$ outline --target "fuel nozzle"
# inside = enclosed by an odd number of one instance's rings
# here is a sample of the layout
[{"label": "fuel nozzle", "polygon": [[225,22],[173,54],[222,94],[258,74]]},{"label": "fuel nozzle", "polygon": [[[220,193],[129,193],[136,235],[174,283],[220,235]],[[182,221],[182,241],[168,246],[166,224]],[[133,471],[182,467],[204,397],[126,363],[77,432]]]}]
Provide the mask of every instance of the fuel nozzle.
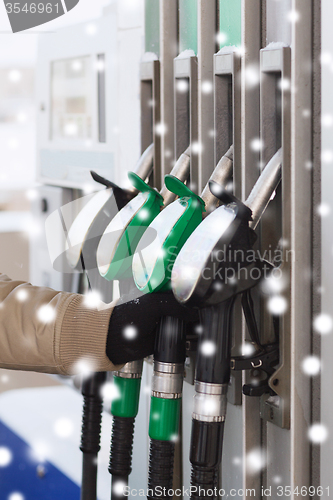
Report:
[{"label": "fuel nozzle", "polygon": [[[164,204],[170,203],[176,196],[164,186],[160,193],[154,188],[145,183],[137,174],[130,173],[129,178],[139,193],[136,197],[129,202],[114,218],[106,228],[97,249],[97,263],[100,274],[107,280],[130,278],[132,274],[131,269],[133,255],[140,240],[147,228],[159,214]],[[187,149],[178,159],[172,171],[180,180],[185,181],[189,175],[190,163],[190,157]]]},{"label": "fuel nozzle", "polygon": [[[162,319],[159,326],[154,353],[154,367],[149,427],[150,445],[148,495],[151,499],[160,497],[163,491],[163,498],[167,498],[173,482],[173,462],[175,443],[178,433],[185,355],[185,326],[181,321],[170,316]],[[171,273],[175,258],[188,238],[201,222],[206,209],[217,205],[219,201],[208,189],[208,184],[203,192],[205,200],[194,193],[178,178],[169,174],[165,179],[165,185],[169,193],[168,200],[175,199],[154,220],[148,228],[155,230],[156,236],[154,241],[149,243],[149,234],[145,233],[139,243],[133,259],[133,277],[138,288],[145,293],[169,290]],[[232,147],[219,163],[213,173],[212,179],[228,182],[232,171]],[[180,165],[188,161],[188,150],[177,160]]]},{"label": "fuel nozzle", "polygon": [[184,323],[173,317],[162,317],[155,342],[154,357],[154,371],[152,385],[149,431],[149,436],[151,440],[150,447],[148,489],[148,498],[152,499],[163,498],[169,498],[168,491],[172,490],[174,454],[175,444],[178,438],[185,356],[185,346],[186,336]]},{"label": "fuel nozzle", "polygon": [[143,360],[131,362],[126,364],[121,370],[114,372],[113,381],[118,391],[118,397],[113,400],[111,407],[111,413],[113,417],[110,457],[109,467],[109,471],[112,476],[112,489],[111,498],[114,500],[124,498],[123,489],[128,483],[128,477],[132,470],[132,456],[135,418],[138,412],[143,363]]},{"label": "fuel nozzle", "polygon": [[210,183],[213,182],[217,183],[220,186],[227,192],[229,192],[230,180],[232,176],[233,166],[233,144],[219,161],[203,191],[201,196],[205,203],[206,209],[207,214],[216,208],[219,202],[219,199],[210,188]]},{"label": "fuel nozzle", "polygon": [[254,229],[259,221],[273,194],[280,180],[282,153],[280,149],[266,166],[245,203],[241,202],[217,183],[210,182],[211,193],[224,204],[207,216],[189,238],[176,259],[172,273],[172,286],[175,297],[182,303],[191,303],[204,307],[201,311],[203,330],[199,340],[196,365],[194,409],[192,417],[192,429],[190,458],[192,466],[191,487],[192,499],[211,497],[208,491],[217,488],[217,473],[221,461],[227,390],[230,377],[231,349],[231,323],[233,307],[237,294],[244,292],[257,284],[261,275],[260,271],[254,278],[251,274],[252,266],[261,267],[263,262],[257,260],[251,265],[247,259],[247,252],[251,250],[255,239]]},{"label": "fuel nozzle", "polygon": [[221,462],[224,428],[227,405],[227,392],[230,375],[231,329],[233,305],[236,298],[233,297],[220,305],[205,308],[200,311],[201,322],[203,327],[203,332],[199,338],[196,364],[194,406],[192,417],[192,424],[190,454],[190,460],[192,465],[191,480],[191,499],[209,498],[209,490],[214,490],[218,488],[218,469]]},{"label": "fuel nozzle", "polygon": [[[128,477],[131,471],[134,424],[138,409],[143,360],[128,363],[114,375],[114,382],[119,391],[120,397],[113,401],[111,412],[113,416],[113,426],[111,446],[109,471],[112,475],[112,500],[117,500],[125,497],[124,488],[128,482]],[[112,246],[105,240],[99,251],[103,250],[110,262],[106,277],[123,278],[130,262],[129,259],[124,263],[135,249],[138,242],[138,238],[154,218],[159,214],[163,199],[164,206],[170,203],[176,198],[176,194],[168,189],[165,184],[160,193],[143,182],[137,175],[131,174],[130,178],[133,184],[141,194],[136,199],[136,203],[129,204],[114,222],[114,228],[117,232],[115,245],[111,240]],[[162,413],[161,421],[170,424],[169,428],[164,425],[160,429],[154,419],[156,433],[165,436],[174,435],[178,433],[179,405],[177,398],[164,397],[165,403],[159,396],[157,402],[162,404],[162,409],[158,403],[155,415]],[[190,163],[189,148],[179,158],[171,172],[181,181],[185,182],[188,176]],[[167,452],[163,440],[161,444],[156,445],[155,458],[162,448],[163,465],[167,456],[172,457],[172,468],[173,466],[173,448]],[[164,359],[167,347],[162,343],[158,349],[160,357]],[[151,243],[151,232],[147,231],[145,233],[148,238],[144,242],[143,249]],[[161,372],[161,376],[156,379],[166,382],[169,377],[168,373]],[[179,383],[179,373],[171,372],[171,378],[175,376]],[[175,414],[177,416],[170,419],[163,416],[166,410],[169,417]],[[159,369],[165,368],[168,364],[161,362]],[[120,283],[121,288],[124,292],[124,279]],[[110,251],[110,246],[114,248],[113,255]],[[165,320],[168,324],[172,317]],[[170,346],[172,353],[174,352],[174,347]],[[163,474],[167,474],[162,466]],[[166,391],[171,389],[166,385]],[[131,277],[130,282],[135,286]],[[108,229],[111,233],[112,226]],[[146,192],[146,197],[142,196]]]}]

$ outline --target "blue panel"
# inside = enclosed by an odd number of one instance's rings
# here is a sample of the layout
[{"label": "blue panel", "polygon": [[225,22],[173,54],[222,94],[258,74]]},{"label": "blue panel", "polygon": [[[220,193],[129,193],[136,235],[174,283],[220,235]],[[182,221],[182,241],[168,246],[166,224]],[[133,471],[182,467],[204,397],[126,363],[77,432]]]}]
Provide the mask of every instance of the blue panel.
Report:
[{"label": "blue panel", "polygon": [[[12,460],[8,466],[4,467],[0,467],[0,500],[8,500],[9,495],[14,492],[20,492],[25,500],[80,500],[80,487],[72,481],[49,462],[44,462],[45,473],[44,477],[38,477],[37,472],[38,462],[33,460],[31,456],[32,451],[28,444],[26,443],[0,421],[0,447],[5,447],[9,449],[12,455]],[[24,413],[21,417],[24,418]]]}]

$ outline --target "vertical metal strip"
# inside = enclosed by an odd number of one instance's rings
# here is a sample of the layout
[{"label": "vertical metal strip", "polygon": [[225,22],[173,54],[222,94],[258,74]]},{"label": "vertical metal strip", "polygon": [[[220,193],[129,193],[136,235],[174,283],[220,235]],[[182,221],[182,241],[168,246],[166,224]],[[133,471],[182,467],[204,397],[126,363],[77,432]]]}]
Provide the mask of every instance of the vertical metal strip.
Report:
[{"label": "vertical metal strip", "polygon": [[[214,111],[215,137],[215,163],[216,165],[232,144],[234,146],[233,161],[233,171],[234,193],[237,197],[241,198],[241,61],[240,54],[231,47],[229,52],[225,51],[214,55]],[[234,405],[242,405],[242,375],[241,371],[232,373],[228,391],[228,401]],[[234,344],[232,354],[237,355],[241,352],[242,336],[242,309],[238,300],[235,308],[233,332],[233,338]]]},{"label": "vertical metal strip", "polygon": [[206,184],[215,166],[214,163],[214,106],[213,83],[213,58],[217,45],[216,37],[217,13],[217,5],[216,0],[198,0],[198,104],[198,144],[196,149],[198,157],[198,193],[200,193]]},{"label": "vertical metal strip", "polygon": [[[292,89],[291,106],[292,128],[291,164],[292,180],[292,247],[295,257],[292,272],[292,294],[290,307],[292,312],[291,339],[291,461],[291,480],[292,492],[295,487],[308,486],[310,477],[310,448],[307,434],[310,421],[310,378],[302,372],[301,362],[311,351],[311,279],[310,275],[312,238],[311,229],[311,208],[312,178],[311,171],[306,168],[312,158],[312,128],[311,119],[304,116],[304,110],[312,110],[312,0],[292,0],[292,10],[295,21],[292,25]],[[290,498],[297,499],[295,494]]]},{"label": "vertical metal strip", "polygon": [[158,60],[155,60],[141,63],[140,71],[141,85],[141,147],[142,153],[153,141],[154,145],[154,161],[153,176],[152,183],[159,191],[162,187],[161,168],[161,132],[160,97],[160,64]]},{"label": "vertical metal strip", "polygon": [[[242,200],[246,199],[258,177],[259,171],[259,150],[254,146],[259,139],[259,125],[260,121],[259,112],[260,107],[259,86],[259,54],[261,47],[261,0],[242,0],[241,14],[242,28],[242,43],[241,47],[242,57],[242,145],[241,149],[242,161],[242,180],[241,184],[242,194]],[[243,401],[242,409],[244,426],[242,435],[243,441],[243,449],[242,472],[243,476],[242,487],[246,489],[255,489],[255,500],[261,499],[261,480],[260,473],[254,474],[249,471],[247,465],[247,458],[249,454],[261,448],[261,423],[259,413],[259,401],[255,398],[246,397]],[[248,374],[243,373],[243,383],[247,382]],[[246,337],[245,325],[243,323],[243,341]],[[246,500],[245,492],[243,499]]]},{"label": "vertical metal strip", "polygon": [[241,49],[242,53],[242,178],[242,199],[245,200],[249,194],[258,177],[259,172],[260,150],[256,145],[259,138],[259,124],[260,120],[259,113],[260,108],[259,89],[259,52],[261,48],[261,0],[255,0],[247,1],[248,0],[242,0],[242,45]]},{"label": "vertical metal strip", "polygon": [[198,155],[192,152],[193,144],[195,151],[195,146],[198,142],[198,105],[197,107],[198,92],[197,87],[198,61],[196,55],[188,58],[176,58],[174,61],[174,103],[175,109],[174,113],[175,121],[175,154],[177,158],[191,145],[191,160],[190,183],[192,190],[198,193],[198,182],[199,178],[198,165]]},{"label": "vertical metal strip", "polygon": [[241,58],[239,53],[230,48],[230,52],[226,50],[222,53],[215,54],[214,59],[214,76],[215,83],[214,116],[215,130],[216,134],[215,141],[215,163],[216,165],[232,144],[234,145],[233,161],[234,167],[234,193],[237,197],[241,197],[241,102]]},{"label": "vertical metal strip", "polygon": [[[293,263],[291,261],[291,196],[290,145],[291,126],[290,107],[291,66],[291,52],[289,47],[262,49],[261,54],[261,142],[262,146],[261,155],[262,166],[266,165],[279,148],[283,148],[282,182],[280,192],[282,197],[278,201],[276,209],[271,213],[268,222],[262,221],[262,232],[269,233],[269,241],[275,243],[273,250],[281,237],[284,243],[282,247],[283,253],[283,260],[280,268],[284,275],[286,280],[291,281],[291,271]],[[290,425],[290,328],[291,311],[289,307],[287,312],[280,319],[280,356],[279,367],[269,381],[269,385],[280,397],[279,405],[269,403],[268,396],[262,396],[262,418],[281,427],[289,429]],[[271,316],[262,313],[262,342],[267,343],[273,340],[270,333],[272,321]],[[271,230],[272,215],[277,226],[275,235]],[[262,250],[267,249],[267,245],[263,244]],[[288,301],[290,304],[290,297],[288,293]]]},{"label": "vertical metal strip", "polygon": [[[322,178],[321,165],[321,117],[321,82],[322,84],[320,59],[321,51],[321,32],[322,28],[321,17],[322,9],[321,2],[314,2],[312,15],[313,49],[312,55],[313,73],[313,94],[312,117],[313,139],[312,151],[313,151],[312,177],[313,187],[313,202],[312,206],[313,220],[312,239],[313,243],[312,256],[313,281],[312,298],[312,317],[314,318],[320,314],[322,302],[321,298],[322,282],[323,276],[321,270],[322,259],[321,258],[322,247],[321,242],[322,236],[321,217],[317,209],[321,202],[321,182]],[[312,395],[312,408],[311,423],[321,422],[320,392],[321,388],[321,374],[312,378],[312,385],[311,389]],[[321,467],[320,452],[320,447],[314,443],[311,448],[311,477],[310,484],[317,488],[321,485],[320,474]],[[316,356],[320,359],[322,355],[321,348],[321,340],[319,335],[312,335],[312,355]],[[325,104],[322,108],[326,114]]]},{"label": "vertical metal strip", "polygon": [[173,166],[175,158],[174,153],[174,95],[173,62],[178,53],[177,32],[178,22],[178,4],[177,0],[160,0],[160,65],[161,103],[161,122],[162,126],[161,143],[161,175],[163,180],[165,174],[169,173]]},{"label": "vertical metal strip", "polygon": [[100,143],[105,143],[107,138],[106,135],[106,110],[105,81],[105,54],[97,54],[97,68],[98,72],[97,77],[98,104],[98,139]]}]

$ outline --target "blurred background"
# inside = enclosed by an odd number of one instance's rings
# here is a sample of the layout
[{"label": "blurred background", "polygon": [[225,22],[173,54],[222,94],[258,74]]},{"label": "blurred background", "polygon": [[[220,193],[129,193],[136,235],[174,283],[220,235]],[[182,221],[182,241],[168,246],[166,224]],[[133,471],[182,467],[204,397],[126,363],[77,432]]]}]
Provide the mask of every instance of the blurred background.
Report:
[{"label": "blurred background", "polygon": [[[74,9],[49,23],[13,35],[3,1],[0,5],[0,143],[1,150],[0,173],[0,271],[13,279],[70,291],[76,291],[71,282],[72,276],[63,277],[52,269],[45,234],[45,219],[54,211],[65,204],[94,190],[93,182],[88,174],[90,165],[74,179],[67,180],[55,178],[42,171],[43,163],[41,151],[62,151],[66,154],[79,150],[101,156],[101,174],[120,182],[135,163],[140,153],[139,63],[144,50],[144,0],[125,0],[121,2],[106,0],[81,0]],[[13,371],[0,369],[0,500],[51,499],[78,499],[81,480],[81,453],[79,449],[81,421],[82,397],[72,388],[80,381],[30,372]],[[105,137],[97,137],[97,91],[93,83],[98,72],[102,75],[107,64],[107,79],[111,90],[103,97],[113,109],[107,147]],[[106,398],[108,411],[104,417],[105,428],[104,443],[99,459],[103,466],[99,481],[99,498],[108,498],[109,484],[108,462],[111,419],[109,413],[110,399]],[[119,93],[119,109],[110,101],[110,91]],[[97,53],[107,53],[107,60],[97,60],[98,68],[94,62]],[[118,140],[121,128],[127,132],[127,140]],[[60,61],[51,71],[49,58]],[[117,179],[114,178],[116,160],[119,166]],[[64,109],[65,98],[72,108]],[[52,122],[51,132],[43,130]],[[81,165],[82,156],[75,165]],[[74,32],[71,26],[78,26]]]}]

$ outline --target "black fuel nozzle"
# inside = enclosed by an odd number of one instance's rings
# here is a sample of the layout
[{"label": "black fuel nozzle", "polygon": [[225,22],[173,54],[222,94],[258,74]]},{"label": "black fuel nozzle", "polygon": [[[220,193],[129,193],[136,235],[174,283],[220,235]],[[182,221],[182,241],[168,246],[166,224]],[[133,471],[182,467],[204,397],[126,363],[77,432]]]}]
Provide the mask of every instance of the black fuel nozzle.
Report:
[{"label": "black fuel nozzle", "polygon": [[[192,417],[192,427],[190,459],[192,464],[191,493],[193,499],[211,497],[211,490],[216,491],[218,469],[221,461],[223,437],[223,429],[226,410],[226,397],[230,374],[231,350],[231,316],[236,295],[244,292],[257,284],[262,277],[262,262],[248,258],[256,238],[253,232],[273,193],[280,181],[282,153],[280,149],[267,165],[244,204],[216,183],[210,182],[211,193],[224,204],[209,215],[189,238],[177,258],[172,272],[172,288],[177,299],[182,303],[191,303],[204,307],[201,314],[203,326],[203,332],[199,341],[196,366],[194,410]],[[259,268],[259,273],[253,273],[254,268]],[[198,251],[200,258],[199,263],[197,257]],[[188,257],[194,255],[193,261]]]}]

